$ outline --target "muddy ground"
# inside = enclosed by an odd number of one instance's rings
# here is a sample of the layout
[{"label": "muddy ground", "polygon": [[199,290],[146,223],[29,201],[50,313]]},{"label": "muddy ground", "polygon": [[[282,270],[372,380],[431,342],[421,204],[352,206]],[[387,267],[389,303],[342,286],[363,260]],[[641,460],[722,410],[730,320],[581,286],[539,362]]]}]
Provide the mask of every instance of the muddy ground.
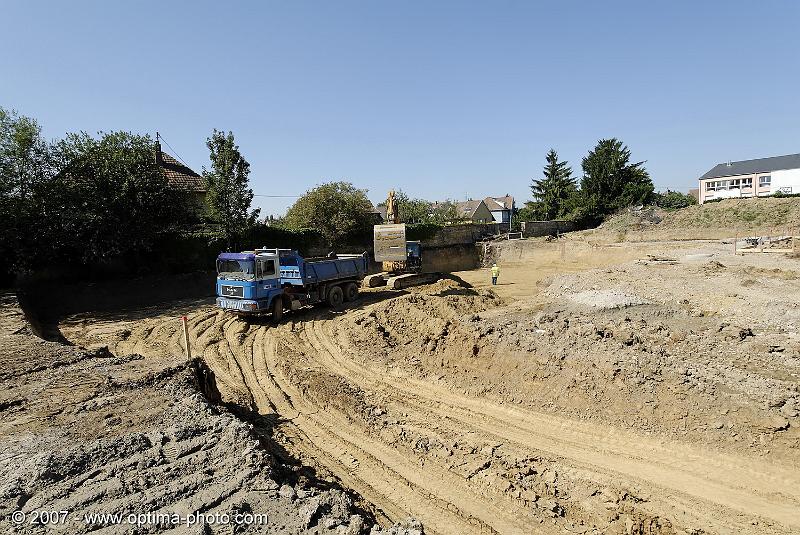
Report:
[{"label": "muddy ground", "polygon": [[[333,312],[320,308],[288,315],[278,327],[218,312],[207,300],[183,300],[166,307],[73,315],[60,321],[60,332],[91,355],[72,365],[82,380],[97,375],[88,404],[111,395],[105,389],[130,393],[86,418],[75,409],[57,411],[50,405],[63,396],[70,400],[87,387],[52,379],[54,367],[39,369],[40,383],[6,373],[6,384],[24,400],[49,399],[40,409],[8,399],[4,411],[19,411],[19,429],[4,431],[4,443],[60,432],[52,444],[142,433],[198,420],[177,412],[180,399],[191,399],[205,431],[187,450],[191,456],[206,451],[196,444],[214,442],[218,460],[191,465],[196,480],[215,487],[195,493],[213,502],[217,487],[253,465],[269,485],[242,477],[241,490],[208,507],[280,508],[282,531],[304,530],[303,501],[323,496],[341,506],[335,513],[323,506],[309,529],[367,530],[370,525],[417,517],[427,533],[790,533],[800,531],[800,336],[800,261],[768,253],[734,257],[729,246],[715,242],[598,245],[577,240],[565,245],[536,241],[512,243],[499,252],[502,284],[492,288],[485,270],[470,272],[430,285],[399,292],[368,291],[350,308]],[[208,369],[203,375],[184,364],[179,316],[188,313],[193,350]],[[258,464],[217,436],[232,426],[251,439]],[[131,488],[115,483],[116,500],[128,500],[133,488],[149,497],[156,474]],[[45,475],[37,481],[8,496],[53,494]],[[69,473],[63,495],[82,494],[79,476]],[[294,488],[294,502],[281,499],[282,484]],[[48,502],[25,497],[23,508]],[[221,405],[209,402],[198,391],[220,398]],[[180,502],[161,497],[161,507]]]}]

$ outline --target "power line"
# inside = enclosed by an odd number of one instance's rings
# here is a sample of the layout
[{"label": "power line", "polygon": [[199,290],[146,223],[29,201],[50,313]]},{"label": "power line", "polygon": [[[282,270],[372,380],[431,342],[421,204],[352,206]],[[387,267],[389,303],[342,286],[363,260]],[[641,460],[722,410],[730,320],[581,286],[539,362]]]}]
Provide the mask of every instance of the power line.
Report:
[{"label": "power line", "polygon": [[[157,132],[157,140],[163,140],[165,144],[169,147],[172,152],[186,167],[190,167],[186,162],[159,132]],[[276,198],[298,198],[303,195],[274,195],[254,194],[255,197]]]},{"label": "power line", "polygon": [[158,132],[157,133],[157,140],[163,140],[165,144],[169,147],[172,152],[185,166],[190,168],[190,167],[175,150],[162,135]]}]

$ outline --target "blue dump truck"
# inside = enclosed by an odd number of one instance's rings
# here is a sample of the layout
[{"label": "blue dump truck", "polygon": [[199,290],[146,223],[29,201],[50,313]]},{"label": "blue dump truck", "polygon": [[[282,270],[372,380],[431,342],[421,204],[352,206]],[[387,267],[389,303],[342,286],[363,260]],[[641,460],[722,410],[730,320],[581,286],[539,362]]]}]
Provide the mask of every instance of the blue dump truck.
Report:
[{"label": "blue dump truck", "polygon": [[296,310],[303,306],[325,302],[336,308],[346,301],[352,301],[358,297],[360,283],[367,271],[368,265],[367,253],[356,255],[331,255],[323,258],[304,258],[295,250],[263,248],[239,253],[221,253],[217,259],[216,300],[218,307],[241,314],[252,315],[270,312],[277,323],[282,317],[284,310]]}]

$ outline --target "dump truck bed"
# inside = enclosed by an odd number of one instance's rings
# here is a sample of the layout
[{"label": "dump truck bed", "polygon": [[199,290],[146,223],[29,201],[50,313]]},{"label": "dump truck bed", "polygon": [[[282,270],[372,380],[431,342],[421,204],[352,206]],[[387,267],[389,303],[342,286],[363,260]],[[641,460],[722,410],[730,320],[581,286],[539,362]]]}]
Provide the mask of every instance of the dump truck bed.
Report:
[{"label": "dump truck bed", "polygon": [[368,259],[366,254],[350,255],[338,255],[334,258],[303,258],[298,255],[288,254],[281,256],[281,262],[280,275],[282,283],[287,283],[296,286],[306,286],[344,279],[361,279],[366,274],[368,267]]},{"label": "dump truck bed", "polygon": [[305,279],[310,283],[316,283],[352,277],[359,278],[363,277],[367,270],[367,256],[363,255],[340,255],[336,258],[332,259],[317,259],[305,260]]}]

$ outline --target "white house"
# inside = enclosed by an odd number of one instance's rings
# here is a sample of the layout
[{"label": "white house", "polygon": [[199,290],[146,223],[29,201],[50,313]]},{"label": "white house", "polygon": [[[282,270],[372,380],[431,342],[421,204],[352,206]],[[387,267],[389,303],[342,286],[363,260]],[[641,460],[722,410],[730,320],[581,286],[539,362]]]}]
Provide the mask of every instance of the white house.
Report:
[{"label": "white house", "polygon": [[503,197],[487,197],[484,201],[492,215],[493,221],[499,223],[510,224],[514,208],[514,198],[508,194]]},{"label": "white house", "polygon": [[800,193],[800,154],[789,155],[741,161],[723,163],[719,164],[699,178],[699,203],[701,204],[710,200],[724,198],[739,198],[767,196],[779,191],[787,194]]}]

